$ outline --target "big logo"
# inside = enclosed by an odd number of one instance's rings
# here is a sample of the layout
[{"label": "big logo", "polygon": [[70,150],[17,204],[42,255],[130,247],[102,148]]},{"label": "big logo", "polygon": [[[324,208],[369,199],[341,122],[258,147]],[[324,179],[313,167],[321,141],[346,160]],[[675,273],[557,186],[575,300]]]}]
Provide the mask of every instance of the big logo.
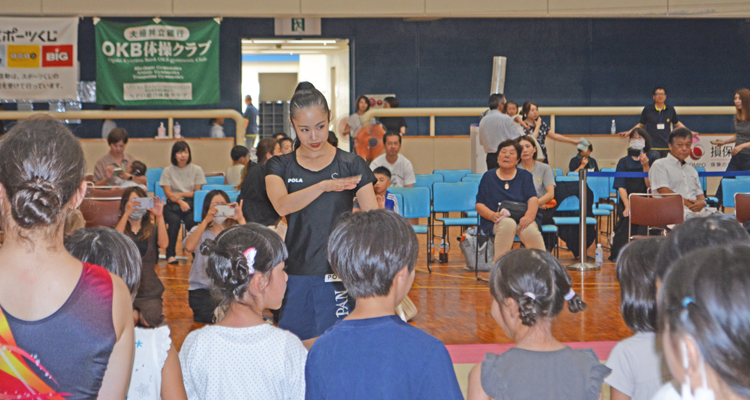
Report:
[{"label": "big logo", "polygon": [[40,68],[40,47],[37,45],[7,45],[7,64],[8,68]]},{"label": "big logo", "polygon": [[700,159],[705,154],[705,150],[704,149],[700,144],[696,144],[691,150],[690,154],[690,158],[696,161]]},{"label": "big logo", "polygon": [[42,67],[73,67],[73,45],[56,45],[54,46],[42,46]]}]

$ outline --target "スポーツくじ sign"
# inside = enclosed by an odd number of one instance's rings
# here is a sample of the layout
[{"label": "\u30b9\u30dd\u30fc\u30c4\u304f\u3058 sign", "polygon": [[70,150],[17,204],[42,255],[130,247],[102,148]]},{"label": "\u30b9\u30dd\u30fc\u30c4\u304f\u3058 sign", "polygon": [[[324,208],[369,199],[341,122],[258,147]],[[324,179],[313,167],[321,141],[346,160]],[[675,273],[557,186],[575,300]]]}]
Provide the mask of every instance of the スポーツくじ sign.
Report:
[{"label": "\u30b9\u30dd\u30fc\u30c4\u304f\u3058 sign", "polygon": [[197,105],[218,103],[220,99],[219,86],[219,20],[210,20],[186,23],[155,19],[134,23],[118,23],[100,20],[95,24],[97,71],[97,103],[115,105]]},{"label": "\u30b9\u30dd\u30fc\u30c4\u304f\u3058 sign", "polygon": [[0,18],[0,100],[55,100],[76,99],[78,76],[77,48],[78,18]]}]

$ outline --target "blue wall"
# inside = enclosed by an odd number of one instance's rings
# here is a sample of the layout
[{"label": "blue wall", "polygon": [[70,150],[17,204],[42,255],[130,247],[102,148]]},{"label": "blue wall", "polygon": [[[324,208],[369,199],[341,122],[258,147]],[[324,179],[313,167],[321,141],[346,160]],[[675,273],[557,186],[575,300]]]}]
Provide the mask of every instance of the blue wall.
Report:
[{"label": "blue wall", "polygon": [[[360,93],[396,93],[402,106],[476,107],[486,105],[490,85],[492,56],[507,56],[506,96],[520,103],[529,98],[541,106],[640,106],[651,102],[651,89],[658,84],[668,89],[668,103],[675,105],[732,105],[734,90],[750,86],[750,24],[740,19],[445,19],[429,22],[407,22],[401,19],[323,19],[322,37],[349,38],[352,52],[352,100]],[[223,18],[221,29],[220,89],[222,103],[204,108],[237,108],[241,100],[241,38],[274,37],[274,19]],[[94,28],[90,17],[81,21],[79,31],[81,80],[95,80]],[[608,133],[612,117],[557,118],[557,130],[561,133]],[[686,117],[682,120],[689,128],[702,132],[731,132],[731,117]],[[468,127],[476,118],[437,118],[438,134],[468,134]],[[119,125],[125,127],[134,138],[155,136],[159,121],[120,121]],[[207,121],[181,121],[183,134],[188,137],[207,136],[209,128]],[[88,121],[76,128],[76,134],[82,137],[99,137],[101,122]],[[408,118],[409,133],[428,134],[427,118]],[[620,131],[637,124],[638,117],[615,117]],[[226,121],[225,131],[234,132],[234,121]]]}]

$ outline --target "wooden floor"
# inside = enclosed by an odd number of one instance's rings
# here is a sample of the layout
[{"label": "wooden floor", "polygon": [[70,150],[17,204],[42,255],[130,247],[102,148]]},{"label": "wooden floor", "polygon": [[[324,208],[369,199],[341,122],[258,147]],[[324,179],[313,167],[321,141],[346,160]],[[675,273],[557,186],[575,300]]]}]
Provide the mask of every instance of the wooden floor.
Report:
[{"label": "wooden floor", "polygon": [[[512,343],[490,315],[491,297],[487,283],[476,281],[473,272],[463,270],[465,264],[457,243],[452,243],[448,264],[432,264],[432,274],[427,273],[425,253],[420,253],[414,285],[409,294],[420,312],[410,323],[448,344]],[[558,317],[553,330],[555,337],[564,342],[599,341],[620,340],[633,334],[621,319],[619,308],[619,287],[616,280],[613,263],[606,261],[609,254],[605,248],[605,262],[602,270],[583,272],[570,271],[576,292],[580,294],[589,307],[583,313],[571,314],[566,307]],[[182,261],[180,265],[168,265],[162,260],[157,267],[157,272],[166,288],[164,295],[164,314],[171,329],[173,341],[178,351],[189,332],[202,326],[192,321],[192,312],[188,305],[188,281],[190,262]],[[568,251],[561,251],[560,257],[562,264],[567,265],[576,262]],[[589,248],[589,255],[593,257],[595,247]],[[424,235],[419,236],[424,250]],[[486,278],[489,273],[479,273]]]}]

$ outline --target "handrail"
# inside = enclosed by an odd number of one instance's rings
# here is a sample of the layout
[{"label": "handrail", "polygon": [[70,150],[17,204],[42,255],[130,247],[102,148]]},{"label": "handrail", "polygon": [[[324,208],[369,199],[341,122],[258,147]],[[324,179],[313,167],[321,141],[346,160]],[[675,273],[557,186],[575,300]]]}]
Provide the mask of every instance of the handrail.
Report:
[{"label": "handrail", "polygon": [[[430,136],[435,136],[435,117],[478,117],[488,108],[478,107],[457,107],[453,108],[445,107],[405,108],[372,109],[366,112],[362,117],[364,123],[375,117],[393,117],[397,116],[404,117],[430,117]],[[624,115],[641,115],[643,106],[631,106],[629,107],[543,107],[539,108],[540,115],[551,116],[551,129],[555,131],[555,116],[601,116]],[[675,106],[675,111],[681,115],[732,115],[736,113],[736,108],[732,106]]]},{"label": "handrail", "polygon": [[112,111],[96,110],[70,111],[61,112],[47,111],[4,111],[0,112],[0,120],[15,120],[31,118],[37,116],[43,115],[58,119],[168,119],[168,137],[173,138],[173,126],[174,118],[185,119],[212,118],[229,118],[234,120],[236,124],[236,144],[245,144],[245,125],[244,120],[241,114],[235,110],[229,109],[218,109],[216,110],[116,110]]}]

